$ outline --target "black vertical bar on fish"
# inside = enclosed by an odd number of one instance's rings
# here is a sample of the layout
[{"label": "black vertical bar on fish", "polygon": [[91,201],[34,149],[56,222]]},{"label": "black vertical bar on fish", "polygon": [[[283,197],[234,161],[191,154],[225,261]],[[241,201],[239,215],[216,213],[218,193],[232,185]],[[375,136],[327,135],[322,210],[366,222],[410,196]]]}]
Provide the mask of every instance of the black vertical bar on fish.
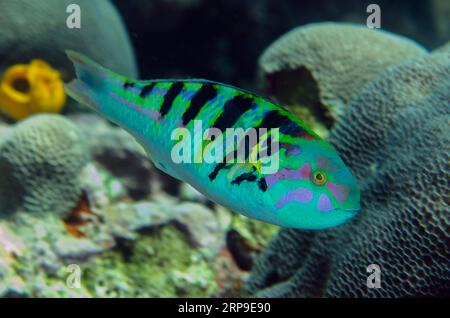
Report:
[{"label": "black vertical bar on fish", "polygon": [[224,161],[220,163],[219,163],[215,166],[213,170],[209,175],[210,182],[211,181],[213,181],[217,176],[220,171],[221,170],[226,167],[227,164],[224,157]]},{"label": "black vertical bar on fish", "polygon": [[123,88],[126,89],[136,86],[135,85],[133,82],[127,81],[125,83],[124,81]]},{"label": "black vertical bar on fish", "polygon": [[302,127],[290,119],[288,116],[281,114],[279,110],[273,110],[266,113],[265,114],[263,119],[259,125],[254,128],[265,128],[268,130],[274,128],[279,128],[280,132],[285,135],[289,135],[295,137],[302,133],[307,133]]},{"label": "black vertical bar on fish", "polygon": [[172,84],[164,96],[164,99],[162,104],[160,110],[161,117],[165,117],[168,113],[170,110],[174,100],[181,92],[183,88],[184,84],[182,81],[178,81],[173,83]]},{"label": "black vertical bar on fish", "polygon": [[217,91],[214,86],[210,83],[204,83],[194,96],[191,101],[189,106],[182,116],[182,122],[185,126],[193,119],[195,119],[200,112],[203,107],[207,104],[207,102],[213,99],[218,95]]},{"label": "black vertical bar on fish", "polygon": [[232,185],[236,184],[239,185],[244,181],[246,181],[253,182],[257,180],[257,176],[253,173],[255,172],[247,172],[249,173],[244,173],[238,176],[233,180],[231,182]]},{"label": "black vertical bar on fish", "polygon": [[228,128],[232,128],[241,116],[243,114],[250,109],[254,101],[252,97],[246,96],[242,94],[236,96],[229,100],[224,104],[224,108],[223,112],[216,120],[212,126],[219,129],[223,132]]},{"label": "black vertical bar on fish", "polygon": [[262,178],[259,179],[257,183],[258,186],[262,192],[265,192],[267,189],[268,188],[266,180],[263,176]]},{"label": "black vertical bar on fish", "polygon": [[156,82],[155,82],[148,84],[142,87],[141,91],[139,95],[142,98],[144,98],[150,95],[151,91],[152,91],[156,84]]}]

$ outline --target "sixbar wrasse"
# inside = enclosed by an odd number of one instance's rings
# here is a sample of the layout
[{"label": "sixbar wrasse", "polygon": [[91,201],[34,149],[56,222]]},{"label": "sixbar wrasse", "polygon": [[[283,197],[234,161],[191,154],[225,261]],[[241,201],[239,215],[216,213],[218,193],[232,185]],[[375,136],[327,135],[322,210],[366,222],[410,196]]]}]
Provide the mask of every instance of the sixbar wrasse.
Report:
[{"label": "sixbar wrasse", "polygon": [[[74,64],[78,78],[65,86],[68,94],[77,101],[88,106],[129,132],[142,144],[150,158],[159,169],[180,180],[188,183],[212,200],[232,210],[257,219],[285,227],[305,229],[322,229],[339,225],[356,215],[360,208],[360,191],[356,181],[333,147],[322,139],[288,111],[269,100],[233,86],[206,80],[160,80],[140,81],[128,79],[105,68],[76,52],[68,51],[68,55]],[[250,134],[230,135],[224,133],[231,129],[256,132],[256,142],[251,142]],[[229,138],[245,148],[238,161],[240,147],[228,147]],[[174,153],[191,160],[175,160]],[[276,162],[276,169],[263,169]]]}]

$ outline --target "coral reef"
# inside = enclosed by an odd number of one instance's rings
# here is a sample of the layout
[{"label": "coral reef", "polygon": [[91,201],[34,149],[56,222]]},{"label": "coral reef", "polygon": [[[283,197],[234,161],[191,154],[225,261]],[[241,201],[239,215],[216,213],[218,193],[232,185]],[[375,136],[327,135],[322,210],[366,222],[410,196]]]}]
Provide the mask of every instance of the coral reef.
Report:
[{"label": "coral reef", "polygon": [[[289,230],[282,230],[257,262],[246,288],[250,295],[266,297],[298,297],[303,296],[350,297],[361,296],[365,297],[450,296],[450,276],[448,271],[450,214],[448,203],[449,148],[450,82],[450,60],[447,54],[432,54],[409,61],[389,69],[378,78],[364,87],[350,106],[348,114],[340,120],[331,134],[330,139],[360,182],[362,211],[357,219],[338,228],[317,233]],[[369,288],[365,285],[369,275],[366,269],[372,263],[381,267],[381,288]]]},{"label": "coral reef", "polygon": [[[126,77],[137,78],[138,72],[134,56],[136,50],[142,78],[207,78],[255,90],[255,59],[272,40],[297,25],[326,19],[364,23],[368,15],[357,0],[337,5],[322,0],[291,2],[285,7],[274,1],[222,1],[219,5],[208,0],[99,1],[77,0],[81,10],[81,29],[67,27],[69,0],[0,2],[1,35],[0,40],[0,197],[0,297],[239,297],[245,295],[264,297],[336,296],[449,296],[449,210],[448,205],[450,56],[448,43],[428,54],[424,48],[401,36],[344,23],[316,23],[297,28],[281,37],[260,56],[259,72],[267,93],[280,101],[323,137],[327,135],[358,178],[362,189],[362,212],[356,220],[338,228],[320,232],[290,231],[238,215],[212,202],[193,188],[157,170],[132,135],[90,112],[73,112],[81,107],[72,100],[61,110],[65,98],[60,83],[73,77],[72,66],[63,51],[74,48]],[[394,30],[432,48],[449,38],[446,0],[411,3],[400,11],[388,0],[377,2],[383,9],[383,30]],[[366,283],[370,263],[381,267],[381,289],[368,289]],[[79,269],[80,286],[74,286],[74,270]],[[61,111],[63,115],[36,114]],[[129,29],[129,35],[119,13]]]},{"label": "coral reef", "polygon": [[70,273],[66,270],[68,265],[100,253],[113,246],[114,241],[107,235],[107,228],[98,223],[90,222],[85,227],[96,226],[89,232],[93,234],[88,238],[77,237],[68,232],[59,216],[51,213],[45,214],[17,213],[13,217],[0,220],[0,255],[2,249],[8,251],[6,259],[7,263],[0,277],[0,296],[41,297],[86,297],[90,295],[84,288],[76,289],[68,288],[66,281]]},{"label": "coral reef", "polygon": [[94,294],[101,297],[172,297],[176,296],[183,297],[192,297],[206,295],[212,295],[218,291],[217,285],[215,281],[215,273],[211,265],[200,251],[193,249],[188,243],[182,232],[173,226],[165,226],[152,229],[146,236],[140,236],[129,249],[124,249],[112,251],[83,265],[83,271],[85,271],[87,288]]},{"label": "coral reef", "polygon": [[230,229],[227,233],[226,240],[229,250],[238,267],[242,270],[248,271],[253,267],[255,259],[267,244],[275,235],[278,231],[279,227],[256,220],[237,214],[231,219]]},{"label": "coral reef", "polygon": [[34,59],[28,64],[17,64],[7,69],[0,84],[0,111],[7,116],[16,120],[22,119],[34,113],[43,112],[59,112],[67,99],[63,88],[63,84],[59,72],[53,69],[44,60]]},{"label": "coral reef", "polygon": [[119,127],[115,126],[93,114],[85,113],[71,115],[70,117],[81,130],[88,142],[89,150],[97,164],[101,166],[108,171],[125,186],[128,195],[134,199],[142,199],[152,193],[163,191],[176,196],[179,192],[180,182],[157,169],[148,158],[142,146],[128,133]]},{"label": "coral reef", "polygon": [[[242,270],[238,245],[249,247],[251,262],[274,233],[277,227],[257,222],[233,215],[230,211],[212,204],[192,188],[161,176],[146,157],[142,149],[129,134],[93,114],[79,113],[63,117],[59,115],[35,115],[14,125],[0,125],[0,174],[0,202],[0,297],[114,297],[239,296],[242,283],[248,272],[248,267]],[[68,285],[71,272],[67,270],[74,265],[80,267],[81,288],[73,288]],[[227,238],[229,231],[240,238],[238,243]],[[178,188],[185,188],[183,194],[178,198]]]},{"label": "coral reef", "polygon": [[84,141],[78,127],[60,115],[36,115],[17,124],[7,132],[5,137],[0,143],[0,200],[0,208],[1,214],[9,213],[23,210],[32,213],[49,212],[60,214],[68,213],[78,202],[81,192],[79,176],[89,157]]},{"label": "coral reef", "polygon": [[1,0],[0,20],[2,24],[2,36],[0,40],[0,71],[11,65],[27,61],[36,58],[43,58],[50,64],[61,71],[63,79],[71,78],[72,65],[63,52],[68,49],[75,49],[80,51],[100,62],[107,67],[130,77],[135,77],[137,73],[132,47],[122,21],[113,5],[108,1],[97,1],[81,0],[76,2],[81,8],[81,29],[66,27],[66,21],[69,16],[67,9],[68,5],[74,3],[69,0],[54,0],[39,2],[29,0],[6,2]]},{"label": "coral reef", "polygon": [[335,120],[345,112],[346,107],[352,99],[367,82],[374,78],[388,67],[404,60],[424,54],[425,50],[417,44],[410,40],[387,32],[371,30],[363,26],[341,23],[315,23],[296,28],[285,34],[277,40],[264,51],[259,60],[260,75],[267,92],[272,95],[276,94],[277,99],[288,104],[293,104],[309,108],[313,115],[326,122],[331,126]]},{"label": "coral reef", "polygon": [[[0,296],[45,297],[152,297],[197,296],[218,296],[225,277],[232,277],[235,285],[227,291],[236,293],[244,276],[236,266],[225,245],[226,226],[221,223],[217,213],[201,205],[190,202],[180,202],[174,198],[155,197],[152,201],[142,201],[135,203],[120,202],[97,209],[91,209],[86,201],[63,220],[56,214],[39,215],[27,213],[16,213],[13,218],[0,221]],[[80,288],[72,288],[67,284],[70,274],[67,270],[72,263],[80,268]],[[199,216],[207,222],[197,222]],[[218,262],[228,264],[221,268]]]},{"label": "coral reef", "polygon": [[447,42],[447,43],[438,48],[434,51],[432,52],[437,53],[446,53],[444,52],[450,53],[450,42]]}]

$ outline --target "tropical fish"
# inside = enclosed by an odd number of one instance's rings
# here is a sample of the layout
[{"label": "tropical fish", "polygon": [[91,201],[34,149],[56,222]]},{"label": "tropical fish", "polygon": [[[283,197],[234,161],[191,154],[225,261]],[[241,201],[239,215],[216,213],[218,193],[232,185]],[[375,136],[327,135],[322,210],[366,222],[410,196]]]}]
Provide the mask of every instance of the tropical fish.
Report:
[{"label": "tropical fish", "polygon": [[[323,140],[300,120],[283,108],[270,100],[236,87],[207,80],[188,79],[184,80],[155,80],[141,81],[129,79],[103,67],[79,53],[66,51],[74,66],[78,77],[64,87],[69,95],[80,103],[90,107],[134,136],[142,145],[157,168],[182,181],[187,182],[210,199],[234,211],[256,219],[284,227],[303,229],[324,229],[342,224],[356,215],[360,208],[360,192],[357,182],[332,146]],[[192,137],[214,148],[228,138],[212,138],[204,140],[206,130],[213,127],[225,132],[227,128],[241,128],[245,130],[266,128],[267,132],[259,134],[257,143],[250,145],[244,157],[257,158],[252,162],[233,162],[228,158],[236,154],[236,148],[230,152],[224,151],[222,161],[174,162],[173,151],[180,141],[173,138],[173,132],[179,129],[190,132]],[[277,157],[278,169],[268,173],[262,172],[261,161]],[[199,151],[194,144],[189,150],[197,157]],[[195,132],[195,126],[199,121],[202,125],[200,132]],[[277,139],[276,147],[271,147],[273,139]],[[243,144],[242,138],[238,143]]]}]

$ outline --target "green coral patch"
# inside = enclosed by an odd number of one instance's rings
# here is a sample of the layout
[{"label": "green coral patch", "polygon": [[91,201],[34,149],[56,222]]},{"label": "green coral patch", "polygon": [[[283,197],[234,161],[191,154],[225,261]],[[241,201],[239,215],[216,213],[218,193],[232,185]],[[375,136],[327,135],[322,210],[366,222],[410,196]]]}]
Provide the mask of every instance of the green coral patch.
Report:
[{"label": "green coral patch", "polygon": [[186,236],[173,225],[153,229],[151,233],[141,234],[135,242],[122,242],[115,250],[105,253],[101,256],[84,265],[84,280],[87,287],[93,294],[105,297],[202,297],[212,295],[218,291],[215,281],[215,274],[205,258],[200,251],[192,248],[187,242]]}]

